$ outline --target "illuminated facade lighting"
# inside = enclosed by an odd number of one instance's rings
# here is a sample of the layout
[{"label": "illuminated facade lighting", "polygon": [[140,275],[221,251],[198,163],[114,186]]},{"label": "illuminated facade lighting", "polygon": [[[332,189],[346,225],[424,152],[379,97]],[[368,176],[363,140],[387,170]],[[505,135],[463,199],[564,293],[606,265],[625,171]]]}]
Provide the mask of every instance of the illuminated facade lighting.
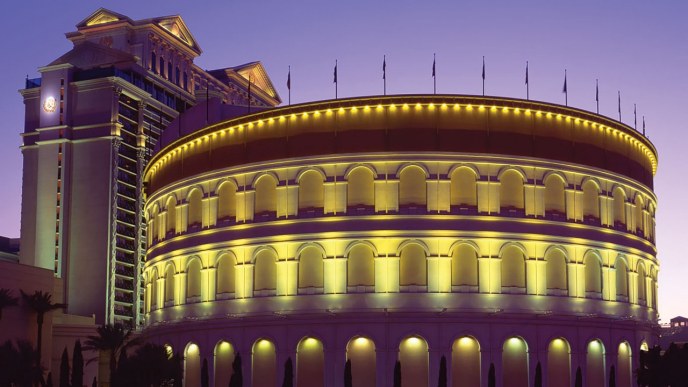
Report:
[{"label": "illuminated facade lighting", "polygon": [[[217,345],[230,345],[233,352],[252,353],[249,384],[263,386],[281,379],[281,365],[289,356],[296,360],[297,386],[325,386],[339,374],[337,359],[351,359],[355,385],[390,385],[395,361],[401,361],[404,384],[423,387],[437,380],[441,355],[447,358],[455,386],[486,385],[491,363],[499,370],[498,378],[513,378],[515,385],[532,386],[534,364],[540,362],[548,385],[569,385],[578,366],[586,370],[586,385],[604,385],[614,364],[618,386],[631,386],[631,370],[637,367],[637,349],[656,342],[658,264],[655,243],[656,197],[652,188],[657,159],[653,144],[630,128],[585,111],[537,102],[489,97],[411,95],[343,99],[283,107],[230,120],[165,143],[143,175],[149,190],[145,210],[149,235],[144,278],[145,286],[146,336],[182,349],[194,342],[203,357],[212,358]],[[218,138],[161,164],[166,155],[200,137],[231,127],[283,116],[295,117],[288,125],[277,120],[263,131],[248,130],[241,139]],[[581,121],[611,128],[591,135]],[[215,358],[215,368],[230,367],[226,358]],[[304,117],[332,109],[332,114],[309,120]],[[223,157],[241,152],[242,158]],[[192,160],[214,160],[197,164]]]}]

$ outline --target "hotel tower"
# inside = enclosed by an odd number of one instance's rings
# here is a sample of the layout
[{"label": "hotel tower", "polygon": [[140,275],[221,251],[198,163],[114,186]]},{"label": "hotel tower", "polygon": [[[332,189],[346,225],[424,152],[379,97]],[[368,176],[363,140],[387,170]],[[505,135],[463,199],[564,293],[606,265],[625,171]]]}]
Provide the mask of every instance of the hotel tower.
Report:
[{"label": "hotel tower", "polygon": [[[142,173],[165,129],[179,114],[199,104],[224,104],[234,106],[243,114],[249,104],[249,79],[251,80],[250,103],[255,109],[276,106],[280,100],[262,66],[259,62],[211,71],[203,70],[193,63],[201,53],[200,47],[179,16],[134,20],[106,9],[100,9],[76,25],[76,31],[65,35],[74,44],[71,50],[39,70],[40,78],[26,80],[26,87],[21,92],[25,106],[25,126],[22,134],[23,176],[20,259],[22,263],[51,269],[62,282],[64,302],[68,304],[66,313],[89,316],[95,315],[97,323],[120,322],[134,326],[140,323],[142,294],[140,276],[144,259],[147,220],[142,215]],[[219,118],[205,114],[203,124]]]}]

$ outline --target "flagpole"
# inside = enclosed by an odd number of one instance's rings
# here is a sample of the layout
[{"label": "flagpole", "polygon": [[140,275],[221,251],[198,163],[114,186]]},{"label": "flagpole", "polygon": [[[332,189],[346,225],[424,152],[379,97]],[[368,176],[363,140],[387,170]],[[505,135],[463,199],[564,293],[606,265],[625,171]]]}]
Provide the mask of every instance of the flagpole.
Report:
[{"label": "flagpole", "polygon": [[634,127],[637,132],[637,114],[636,105],[634,102]]},{"label": "flagpole", "polygon": [[483,55],[482,60],[482,95],[485,96],[485,58]]},{"label": "flagpole", "polygon": [[432,72],[433,80],[433,94],[436,94],[436,67],[435,69],[436,64],[435,53],[433,55],[433,74]]},{"label": "flagpole", "polygon": [[335,63],[334,74],[335,92],[335,99],[338,99],[338,86],[337,73],[337,69],[338,63],[336,59]]},{"label": "flagpole", "polygon": [[645,117],[643,114],[642,121],[642,129],[643,127],[642,132],[643,136],[645,136]]},{"label": "flagpole", "polygon": [[386,97],[386,55],[383,55],[383,93]]},{"label": "flagpole", "polygon": [[527,92],[527,100],[529,100],[529,63],[527,60],[526,65],[526,78],[525,80]]},{"label": "flagpole", "polygon": [[248,78],[248,112],[250,115],[251,111],[251,76],[249,73]]},{"label": "flagpole", "polygon": [[620,123],[622,119],[621,116],[621,102],[620,91],[618,91],[618,109],[619,117],[619,121]]},{"label": "flagpole", "polygon": [[565,93],[565,105],[568,106],[568,96],[567,79],[567,69],[565,69],[565,77],[564,88],[563,92]]},{"label": "flagpole", "polygon": [[290,64],[288,67],[288,78],[287,82],[288,92],[288,105],[291,105],[291,85],[290,68]]},{"label": "flagpole", "polygon": [[599,92],[598,79],[596,79],[596,109],[598,115],[599,113]]}]

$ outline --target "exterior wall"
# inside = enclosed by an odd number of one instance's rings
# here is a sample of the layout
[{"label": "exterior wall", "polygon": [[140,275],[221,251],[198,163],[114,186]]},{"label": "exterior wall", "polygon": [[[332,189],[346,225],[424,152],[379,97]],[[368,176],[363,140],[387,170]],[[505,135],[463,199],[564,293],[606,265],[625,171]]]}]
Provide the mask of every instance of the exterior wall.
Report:
[{"label": "exterior wall", "polygon": [[[376,386],[392,387],[394,363],[400,358],[400,345],[407,338],[414,337],[427,342],[428,376],[427,386],[437,386],[440,362],[443,355],[447,360],[447,375],[450,382],[455,371],[452,366],[452,346],[456,340],[466,337],[474,338],[480,346],[480,363],[475,371],[479,373],[482,385],[486,387],[490,365],[494,363],[497,387],[504,386],[502,352],[504,344],[511,338],[520,338],[526,342],[528,366],[524,371],[528,378],[528,386],[533,385],[536,365],[540,362],[544,385],[549,385],[548,360],[548,347],[553,340],[564,339],[570,346],[570,385],[574,384],[576,370],[580,366],[584,382],[588,374],[586,355],[590,341],[599,340],[604,346],[603,364],[604,380],[608,380],[611,367],[618,369],[618,348],[620,343],[628,342],[631,349],[632,367],[637,368],[638,352],[643,341],[651,342],[656,332],[649,326],[638,327],[631,323],[615,320],[591,318],[575,321],[555,316],[533,317],[529,315],[504,313],[486,314],[478,312],[417,314],[412,315],[402,310],[385,312],[381,310],[373,313],[354,313],[336,310],[327,315],[284,314],[279,319],[266,315],[248,320],[227,318],[162,325],[146,329],[145,338],[161,344],[170,345],[175,353],[183,354],[189,342],[198,345],[201,364],[204,358],[208,360],[211,387],[216,373],[214,349],[222,341],[228,342],[242,358],[244,385],[254,387],[251,368],[258,341],[269,340],[276,348],[276,361],[273,370],[275,374],[275,385],[281,385],[284,375],[284,365],[288,358],[292,359],[297,380],[297,346],[309,338],[322,342],[324,357],[323,370],[324,386],[344,387],[344,367],[347,357],[347,343],[359,337],[370,339],[375,346]],[[356,368],[352,370],[355,379]],[[617,370],[617,387],[619,379]]]},{"label": "exterior wall", "polygon": [[[63,229],[68,237],[69,259],[65,276],[67,289],[66,294],[66,302],[69,307],[69,313],[84,316],[96,315],[105,316],[108,305],[111,278],[110,271],[110,232],[112,207],[111,198],[113,178],[111,173],[103,174],[111,167],[113,148],[111,139],[102,138],[83,142],[76,142],[70,146],[71,165],[70,207],[65,220],[66,225]],[[107,275],[92,275],[88,273],[102,273]],[[86,293],[90,297],[82,297]]]},{"label": "exterior wall", "polygon": [[[145,209],[151,230],[144,273],[146,293],[146,335],[193,359],[212,359],[217,342],[226,341],[252,365],[271,377],[267,385],[279,382],[286,359],[293,360],[298,384],[303,386],[304,372],[312,385],[342,386],[348,345],[358,338],[369,339],[374,347],[375,385],[391,386],[395,363],[400,359],[402,379],[414,385],[437,385],[442,356],[448,363],[448,380],[455,380],[453,356],[472,356],[471,368],[463,370],[486,386],[493,365],[498,387],[531,386],[539,364],[545,385],[572,385],[578,368],[592,384],[606,381],[613,366],[619,383],[631,387],[630,374],[618,375],[636,367],[640,343],[657,341],[656,274],[658,270],[653,226],[656,201],[650,181],[583,162],[569,162],[560,157],[518,156],[492,151],[422,151],[413,147],[402,150],[367,143],[376,127],[437,123],[437,130],[459,131],[476,124],[458,103],[454,109],[461,119],[445,122],[442,110],[451,106],[427,104],[397,108],[386,100],[377,107],[352,107],[353,100],[312,112],[288,116],[279,111],[249,117],[238,126],[247,155],[221,161],[210,154],[234,154],[222,145],[238,139],[237,127],[227,123],[181,139],[158,154],[145,172],[150,191]],[[273,153],[267,137],[280,135],[269,124],[288,120],[295,123],[291,133],[309,132],[292,140],[305,150],[317,143],[313,138],[331,129],[313,123],[343,110],[347,118],[337,122],[335,131],[352,126],[362,132],[358,151],[305,151],[299,157]],[[513,106],[477,109],[489,115],[489,125],[502,132],[487,140],[502,141],[511,133],[525,130],[519,117],[529,114],[534,121],[552,119],[557,138],[598,124],[547,112],[534,113]],[[629,146],[635,147],[631,158],[652,170],[655,156],[641,152],[642,143],[628,137],[604,151],[617,153]],[[268,367],[255,350],[268,340],[275,349],[275,364]],[[196,385],[199,360],[187,363],[187,385]],[[237,208],[234,216],[218,216],[219,205]],[[472,352],[463,354],[461,339],[473,340]],[[613,191],[623,189],[624,201],[614,206]],[[236,195],[220,194],[220,188],[229,181]],[[366,178],[352,174],[361,167],[370,170]],[[616,284],[627,282],[628,292],[617,291]],[[593,130],[592,136],[606,136],[606,130]],[[355,199],[349,200],[350,187],[356,187]],[[596,353],[586,356],[591,341]],[[388,112],[383,119],[372,112]],[[388,143],[398,138],[384,135]]]}]

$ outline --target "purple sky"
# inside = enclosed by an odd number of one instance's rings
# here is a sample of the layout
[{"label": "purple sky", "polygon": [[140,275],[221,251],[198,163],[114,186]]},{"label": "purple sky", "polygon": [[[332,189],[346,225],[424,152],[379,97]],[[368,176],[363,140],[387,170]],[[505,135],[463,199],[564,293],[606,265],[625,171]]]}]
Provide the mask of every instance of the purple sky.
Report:
[{"label": "purple sky", "polygon": [[569,105],[595,111],[595,78],[600,80],[600,113],[617,118],[617,89],[621,92],[623,121],[633,126],[633,103],[637,103],[639,117],[646,115],[648,135],[659,151],[659,170],[654,183],[658,197],[657,236],[660,263],[660,311],[664,322],[679,314],[687,315],[688,271],[682,260],[681,240],[687,236],[683,223],[688,220],[686,184],[688,129],[680,113],[688,101],[688,26],[684,21],[688,11],[688,1],[578,1],[574,2],[530,1],[413,1],[409,0],[287,1],[192,1],[126,0],[93,2],[72,0],[60,1],[25,0],[8,3],[0,14],[3,54],[0,76],[0,115],[3,119],[0,137],[0,235],[16,237],[19,233],[22,160],[19,148],[24,114],[20,90],[26,75],[38,77],[37,70],[70,49],[71,44],[63,35],[100,6],[139,19],[180,13],[205,53],[195,62],[203,68],[212,69],[261,60],[286,104],[286,66],[292,66],[292,103],[333,98],[332,72],[335,58],[339,60],[339,97],[382,94],[381,65],[383,53],[387,55],[387,93],[432,93],[432,54],[437,53],[437,93],[477,94],[481,92],[481,57],[485,55],[487,66],[486,94],[525,98],[524,73],[526,59],[530,62],[530,99],[562,103],[563,68],[568,68]]}]

